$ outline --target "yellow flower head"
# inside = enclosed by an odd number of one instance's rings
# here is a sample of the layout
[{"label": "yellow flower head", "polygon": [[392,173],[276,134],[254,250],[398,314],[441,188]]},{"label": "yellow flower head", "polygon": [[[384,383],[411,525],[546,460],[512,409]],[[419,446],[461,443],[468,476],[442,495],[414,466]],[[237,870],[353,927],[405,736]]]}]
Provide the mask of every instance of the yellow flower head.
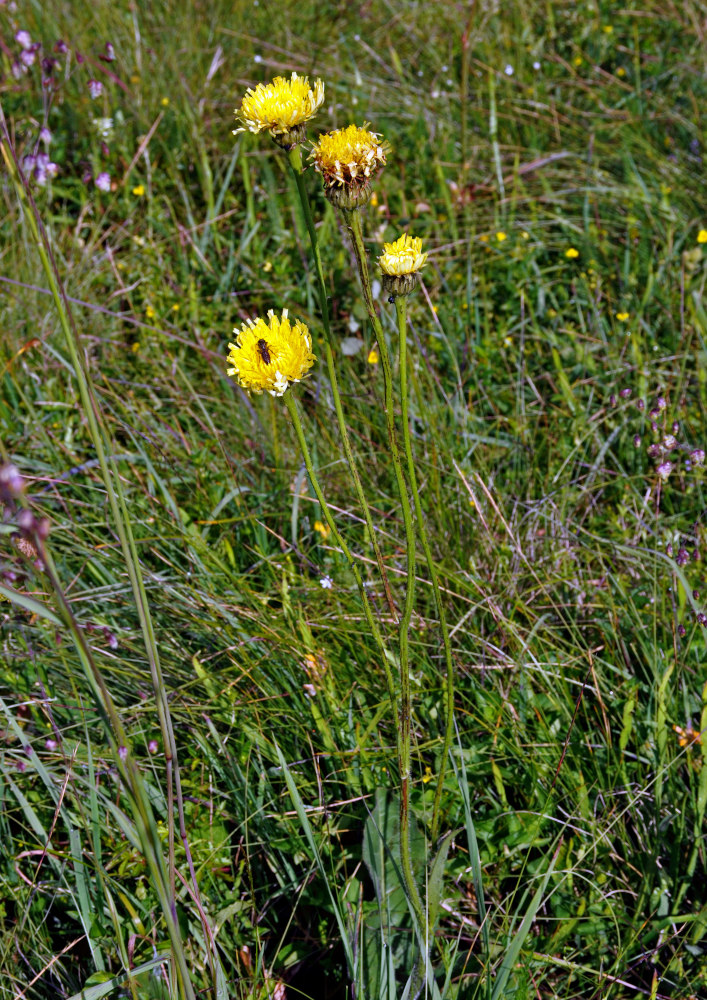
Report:
[{"label": "yellow flower head", "polygon": [[428,253],[422,253],[422,240],[405,234],[392,243],[384,243],[383,252],[378,259],[379,266],[384,275],[396,276],[412,274],[420,270],[426,264]]},{"label": "yellow flower head", "polygon": [[697,242],[701,244],[707,243],[707,229],[701,229],[698,233],[697,238]]},{"label": "yellow flower head", "polygon": [[235,110],[236,118],[242,122],[242,127],[235,130],[234,134],[248,130],[254,133],[269,131],[274,140],[285,147],[304,141],[304,128],[307,122],[313,118],[324,101],[324,83],[319,79],[315,80],[314,89],[310,88],[308,79],[293,72],[290,81],[278,76],[269,84],[259,83],[255,89],[248,89],[239,108]]},{"label": "yellow flower head", "polygon": [[314,145],[311,155],[316,170],[322,175],[327,195],[342,208],[352,208],[367,202],[371,196],[370,177],[385,165],[389,148],[387,142],[380,142],[380,135],[366,130],[365,123],[363,128],[353,125],[320,136],[318,143]]},{"label": "yellow flower head", "polygon": [[570,259],[574,259],[579,256],[579,252],[575,247],[571,247],[565,251],[565,256]]},{"label": "yellow flower head", "polygon": [[419,270],[424,266],[427,260],[427,253],[422,253],[422,239],[403,234],[399,239],[392,243],[384,243],[383,252],[378,259],[379,266],[383,275],[383,287],[386,293],[393,297],[410,294],[414,289],[417,283]]},{"label": "yellow flower head", "polygon": [[270,309],[266,319],[247,320],[240,329],[235,328],[236,344],[229,344],[228,362],[234,367],[227,369],[227,374],[234,377],[244,389],[258,394],[265,390],[274,396],[282,396],[290,384],[298,381],[307,376],[315,358],[312,352],[312,342],[308,327],[298,320],[291,323],[288,317],[288,309],[284,309],[280,319]]}]

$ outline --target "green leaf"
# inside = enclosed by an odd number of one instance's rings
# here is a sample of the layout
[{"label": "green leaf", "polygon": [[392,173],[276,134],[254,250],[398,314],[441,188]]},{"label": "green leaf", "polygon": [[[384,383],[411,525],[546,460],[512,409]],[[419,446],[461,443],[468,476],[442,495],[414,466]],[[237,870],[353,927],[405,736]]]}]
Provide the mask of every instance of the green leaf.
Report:
[{"label": "green leaf", "polygon": [[[106,979],[106,973],[97,973],[88,978],[85,988],[78,993],[73,995],[69,1000],[97,1000],[108,995],[118,988],[127,984],[141,974],[149,971],[160,965],[169,961],[169,954],[161,954],[131,969],[129,973],[123,973],[117,976],[113,976]],[[97,978],[101,978],[99,982],[95,982]]]}]

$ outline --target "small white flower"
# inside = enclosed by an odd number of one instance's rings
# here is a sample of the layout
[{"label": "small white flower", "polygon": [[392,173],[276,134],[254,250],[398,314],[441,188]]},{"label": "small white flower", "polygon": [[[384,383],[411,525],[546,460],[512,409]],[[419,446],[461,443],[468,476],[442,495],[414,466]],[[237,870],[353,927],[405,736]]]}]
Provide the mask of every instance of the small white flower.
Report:
[{"label": "small white flower", "polygon": [[88,80],[88,88],[91,99],[96,99],[102,95],[104,88],[102,82],[94,79]]},{"label": "small white flower", "polygon": [[510,77],[510,76],[514,75],[514,67],[510,64],[506,64],[504,71],[505,74]]},{"label": "small white flower", "polygon": [[537,71],[541,69],[541,63],[538,61],[534,61],[533,64],[533,68]]},{"label": "small white flower", "polygon": [[320,584],[323,589],[331,589],[333,586],[333,580],[327,575],[326,575],[320,579]]},{"label": "small white flower", "polygon": [[97,117],[92,120],[92,125],[95,130],[101,139],[108,140],[111,136],[114,126],[113,119],[109,117]]},{"label": "small white flower", "polygon": [[101,172],[95,179],[95,186],[100,190],[104,192],[109,192],[111,187],[111,180],[110,175],[106,172]]},{"label": "small white flower", "polygon": [[262,61],[262,55],[256,53],[253,57],[254,62],[257,63],[261,63]]},{"label": "small white flower", "polygon": [[15,36],[15,41],[25,50],[29,49],[32,44],[31,36],[27,30],[18,30]]}]

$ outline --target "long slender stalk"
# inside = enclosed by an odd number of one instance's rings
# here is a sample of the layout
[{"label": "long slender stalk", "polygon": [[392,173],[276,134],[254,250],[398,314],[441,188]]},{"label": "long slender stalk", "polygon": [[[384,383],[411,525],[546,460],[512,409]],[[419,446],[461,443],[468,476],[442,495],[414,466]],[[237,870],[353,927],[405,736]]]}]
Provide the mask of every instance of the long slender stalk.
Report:
[{"label": "long slender stalk", "polygon": [[128,737],[102,674],[96,663],[83,631],[74,617],[70,604],[65,595],[50,552],[38,533],[33,538],[57,603],[61,617],[71,633],[105,728],[119,774],[133,806],[132,812],[142,849],[152,881],[166,917],[172,943],[172,958],[184,996],[194,998],[184,951],[176,924],[176,939],[169,923],[177,917],[173,912],[173,899],[168,873],[165,868],[161,845],[147,791],[135,758],[131,751]]},{"label": "long slender stalk", "polygon": [[406,341],[407,337],[406,300],[405,296],[398,296],[395,301],[399,335],[400,391],[404,448],[407,462],[408,478],[414,503],[417,529],[425,555],[428,571],[433,589],[443,642],[446,664],[445,733],[434,800],[431,827],[431,836],[433,843],[438,835],[441,800],[448,759],[454,732],[454,669],[449,632],[437,574],[428,539],[418,488],[412,446],[408,413],[407,366]]},{"label": "long slender stalk", "polygon": [[365,618],[380,652],[386,678],[398,743],[398,754],[400,758],[400,728],[397,707],[397,698],[394,679],[390,667],[382,634],[376,621],[364,583],[354,557],[339,531],[325,498],[312,462],[311,455],[304,434],[296,402],[291,390],[287,390],[283,398],[295,431],[306,469],[325,518],[335,540],[343,552],[356,581],[363,605]]},{"label": "long slender stalk", "polygon": [[[114,525],[118,534],[139,617],[152,678],[167,763],[167,777],[170,784],[174,770],[180,825],[194,887],[198,891],[191,855],[186,841],[175,739],[167,704],[166,691],[162,677],[156,641],[138,555],[116,462],[106,451],[105,443],[108,439],[87,369],[83,365],[79,352],[79,338],[65,291],[60,280],[47,235],[36,207],[24,182],[13,151],[4,115],[0,108],[0,125],[2,129],[0,148],[32,233],[57,311],[76,378],[82,405],[106,490]],[[170,835],[169,874],[169,899],[163,910],[175,958],[182,995],[188,1000],[194,1000],[195,995],[190,979],[177,919],[176,904],[174,836]],[[166,817],[173,829],[174,817],[172,812]]]},{"label": "long slender stalk", "polygon": [[[427,922],[420,893],[415,881],[411,855],[410,839],[409,797],[411,769],[411,699],[408,636],[414,596],[415,562],[415,533],[412,512],[398,447],[395,420],[392,369],[384,333],[374,304],[363,237],[360,209],[342,210],[351,237],[360,277],[365,305],[375,332],[384,375],[384,396],[389,445],[405,525],[407,568],[406,596],[403,616],[399,624],[399,642],[401,683],[400,744],[400,770],[401,796],[400,811],[402,872],[407,892],[417,920],[421,937],[426,937]],[[426,954],[426,940],[423,945]]]},{"label": "long slender stalk", "polygon": [[308,194],[304,180],[300,146],[295,146],[288,152],[289,161],[296,183],[306,223],[315,264],[320,312],[325,333],[324,345],[326,362],[338,424],[345,455],[354,484],[356,493],[372,543],[388,606],[395,622],[398,618],[380,548],[350,442],[347,426],[342,407],[332,347],[332,339],[327,294],[318,239],[312,216]]}]

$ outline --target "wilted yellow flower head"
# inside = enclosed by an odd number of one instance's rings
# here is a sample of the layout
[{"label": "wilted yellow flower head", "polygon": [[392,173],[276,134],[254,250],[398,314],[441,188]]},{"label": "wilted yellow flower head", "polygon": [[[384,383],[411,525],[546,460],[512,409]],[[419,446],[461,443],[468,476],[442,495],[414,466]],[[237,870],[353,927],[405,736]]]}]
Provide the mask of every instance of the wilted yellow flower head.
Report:
[{"label": "wilted yellow flower head", "polygon": [[366,203],[371,196],[370,177],[385,165],[389,147],[386,142],[380,142],[380,135],[354,125],[319,136],[319,143],[314,145],[311,155],[316,170],[322,174],[327,195],[333,203],[339,207],[350,209]]},{"label": "wilted yellow flower head", "polygon": [[315,358],[312,352],[312,340],[307,326],[297,320],[292,324],[288,318],[288,309],[284,309],[280,319],[270,309],[266,319],[247,320],[240,329],[235,328],[236,344],[229,344],[228,362],[234,367],[227,369],[227,374],[234,377],[244,389],[258,394],[265,390],[274,396],[282,396],[290,384],[298,381],[307,376]]},{"label": "wilted yellow flower head", "polygon": [[308,79],[293,72],[290,81],[278,76],[269,84],[259,83],[255,89],[248,89],[239,108],[234,111],[236,116],[244,125],[234,131],[234,135],[247,129],[256,134],[268,130],[273,139],[285,148],[304,141],[305,134],[305,124],[314,117],[324,100],[324,83],[319,79],[315,80],[314,89],[310,88]]},{"label": "wilted yellow flower head", "polygon": [[400,238],[392,243],[384,243],[383,252],[378,259],[379,266],[383,275],[383,286],[386,293],[393,296],[410,294],[416,285],[419,271],[425,264],[427,260],[427,253],[422,253],[422,239],[403,234]]}]

